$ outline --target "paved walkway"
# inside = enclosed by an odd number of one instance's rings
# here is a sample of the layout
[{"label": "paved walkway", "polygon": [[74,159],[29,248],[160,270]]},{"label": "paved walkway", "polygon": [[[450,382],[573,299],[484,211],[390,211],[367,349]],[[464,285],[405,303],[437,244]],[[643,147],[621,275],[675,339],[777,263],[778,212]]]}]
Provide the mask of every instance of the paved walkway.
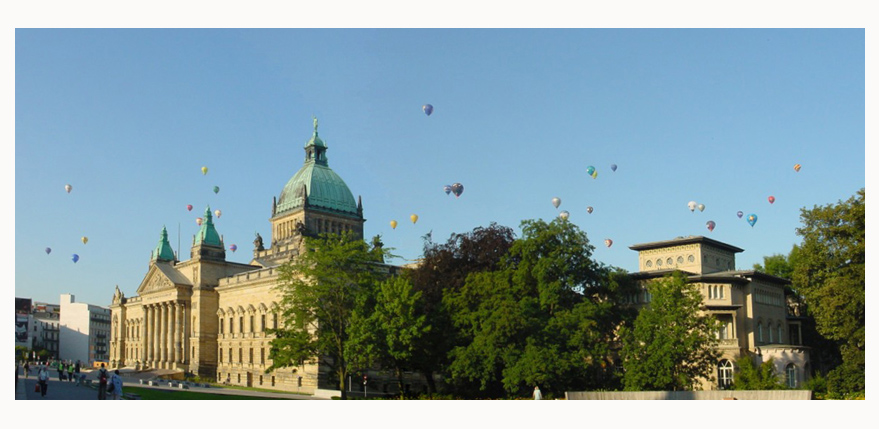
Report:
[{"label": "paved walkway", "polygon": [[[15,400],[97,400],[97,388],[84,385],[77,386],[75,382],[59,381],[57,375],[57,371],[49,371],[55,377],[49,380],[46,397],[41,397],[41,393],[33,391],[37,383],[36,372],[32,370],[28,378],[24,378],[23,370],[19,367],[19,376],[16,387]],[[283,393],[261,392],[218,387],[204,388],[189,387],[188,391],[201,392],[215,394],[248,396],[255,397],[310,400],[315,399],[324,399],[306,395]],[[180,391],[182,389],[164,386],[154,386],[140,385],[138,378],[122,377],[124,386],[136,386],[141,388]],[[97,370],[86,374],[87,378],[97,384]]]}]

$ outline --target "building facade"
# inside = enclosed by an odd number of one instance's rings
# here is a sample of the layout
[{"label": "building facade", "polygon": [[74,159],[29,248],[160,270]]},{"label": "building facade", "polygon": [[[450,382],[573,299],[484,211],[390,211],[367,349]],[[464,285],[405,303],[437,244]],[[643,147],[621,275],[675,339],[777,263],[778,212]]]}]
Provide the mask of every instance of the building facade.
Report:
[{"label": "building facade", "polygon": [[78,361],[85,363],[91,363],[95,361],[107,361],[109,354],[110,330],[110,309],[86,303],[77,303],[74,295],[63,293],[60,297],[59,340],[59,358],[63,360]]},{"label": "building facade", "polygon": [[[629,248],[638,252],[640,271],[632,275],[643,282],[659,278],[678,270],[687,274],[689,282],[694,283],[703,294],[703,311],[713,315],[722,325],[717,334],[721,356],[717,364],[715,380],[705,380],[703,389],[725,389],[733,382],[736,370],[735,361],[741,356],[751,356],[757,365],[770,359],[788,387],[799,387],[810,377],[811,371],[808,347],[802,346],[801,329],[801,318],[797,308],[789,304],[785,294],[785,287],[791,281],[752,270],[735,270],[735,254],[744,250],[703,236],[690,236],[665,241],[637,244]],[[651,297],[643,285],[641,290],[628,298],[633,305],[648,305]]]},{"label": "building facade", "polygon": [[33,306],[33,310],[32,314],[33,322],[32,332],[34,349],[44,349],[49,352],[51,358],[58,359],[60,352],[60,305],[39,302],[35,302]]},{"label": "building facade", "polygon": [[278,281],[278,267],[303,252],[304,237],[348,231],[359,239],[363,239],[363,210],[361,200],[355,200],[348,186],[328,165],[326,144],[319,138],[315,118],[313,135],[304,145],[305,158],[301,167],[283,187],[279,197],[273,198],[270,221],[272,234],[268,246],[257,233],[254,243],[252,260],[247,264],[225,261],[225,244],[213,222],[210,207],[206,208],[201,228],[193,238],[189,260],[179,261],[170,247],[167,232],[163,227],[157,247],[152,251],[149,269],[137,289],[136,295],[127,299],[117,286],[111,307],[112,315],[111,366],[158,369],[192,373],[232,384],[312,393],[317,389],[338,389],[326,376],[325,369],[316,364],[265,373],[272,363],[269,357],[271,335],[266,331],[279,326],[278,304],[281,296],[274,288]]}]

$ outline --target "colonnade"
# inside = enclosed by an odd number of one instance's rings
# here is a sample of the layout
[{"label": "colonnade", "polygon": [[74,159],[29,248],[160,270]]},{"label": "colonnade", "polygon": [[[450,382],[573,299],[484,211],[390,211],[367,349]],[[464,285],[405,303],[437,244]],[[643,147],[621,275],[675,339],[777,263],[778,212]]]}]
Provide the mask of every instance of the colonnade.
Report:
[{"label": "colonnade", "polygon": [[189,333],[191,328],[187,322],[190,312],[185,302],[168,301],[144,305],[144,317],[142,341],[142,350],[144,350],[144,360],[148,365],[158,368],[172,368],[179,364],[185,364],[189,362],[186,355],[189,345]]}]

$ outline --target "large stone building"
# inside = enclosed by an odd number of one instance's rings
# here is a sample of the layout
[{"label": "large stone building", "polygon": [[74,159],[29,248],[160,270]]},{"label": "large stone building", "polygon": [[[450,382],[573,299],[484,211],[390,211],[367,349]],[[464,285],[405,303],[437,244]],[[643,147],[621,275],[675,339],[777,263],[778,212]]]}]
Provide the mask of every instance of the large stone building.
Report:
[{"label": "large stone building", "polygon": [[126,298],[117,287],[112,306],[111,366],[159,369],[192,373],[234,384],[311,393],[318,389],[336,389],[318,365],[310,365],[267,373],[271,337],[266,330],[278,326],[280,295],[274,288],[278,280],[278,266],[297,256],[302,249],[304,236],[349,231],[362,240],[364,219],[361,201],[355,200],[347,185],[328,165],[326,144],[319,138],[315,119],[313,136],[305,143],[305,162],[283,188],[279,197],[274,199],[270,218],[272,235],[268,247],[258,234],[254,242],[253,259],[247,264],[226,261],[224,243],[213,222],[210,207],[206,208],[201,228],[193,239],[189,260],[177,261],[164,227],[157,245],[152,253],[149,269],[137,289],[137,296]]},{"label": "large stone building", "polygon": [[[716,379],[702,384],[705,389],[726,388],[734,379],[734,361],[741,356],[752,356],[758,365],[772,358],[777,371],[789,387],[798,387],[810,377],[809,348],[802,345],[801,330],[801,319],[798,309],[786,301],[785,288],[791,281],[752,270],[735,270],[735,254],[744,250],[703,236],[690,236],[664,241],[639,244],[629,247],[639,253],[639,272],[632,274],[635,278],[644,281],[659,278],[677,270],[683,271],[702,293],[704,311],[713,315],[722,323],[717,335],[721,357],[717,364]],[[630,297],[629,302],[636,305],[644,305],[650,303],[650,295],[645,288]]]}]

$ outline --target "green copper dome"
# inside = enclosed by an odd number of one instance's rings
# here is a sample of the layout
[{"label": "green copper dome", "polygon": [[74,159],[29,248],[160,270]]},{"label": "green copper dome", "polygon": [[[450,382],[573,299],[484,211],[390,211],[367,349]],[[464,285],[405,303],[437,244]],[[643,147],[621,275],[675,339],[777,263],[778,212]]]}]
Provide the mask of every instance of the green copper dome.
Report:
[{"label": "green copper dome", "polygon": [[161,233],[161,237],[157,245],[152,254],[152,260],[167,261],[175,261],[175,256],[169,242],[166,228],[163,226]]},{"label": "green copper dome", "polygon": [[205,211],[203,221],[199,231],[196,235],[194,245],[198,244],[218,246],[221,247],[223,246],[219,235],[212,221],[212,215],[209,205]]},{"label": "green copper dome", "polygon": [[350,190],[343,180],[329,167],[325,153],[327,148],[324,142],[318,137],[317,126],[317,118],[314,122],[315,127],[313,136],[305,145],[306,158],[304,164],[294,176],[287,182],[280,195],[275,211],[275,215],[279,214],[306,206],[354,216],[358,216],[358,207]]}]

